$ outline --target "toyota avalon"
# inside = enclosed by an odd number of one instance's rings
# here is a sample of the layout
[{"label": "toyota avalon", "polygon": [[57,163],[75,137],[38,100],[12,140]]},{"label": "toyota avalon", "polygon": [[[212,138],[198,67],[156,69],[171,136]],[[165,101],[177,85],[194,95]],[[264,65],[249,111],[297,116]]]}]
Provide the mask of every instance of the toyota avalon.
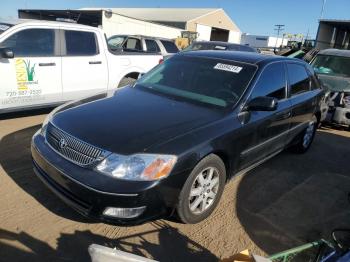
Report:
[{"label": "toyota avalon", "polygon": [[198,51],[179,53],[153,69],[131,86],[127,86],[107,95],[100,95],[69,103],[57,108],[50,114],[32,140],[32,154],[35,173],[51,190],[70,206],[84,215],[110,223],[140,223],[168,215],[176,215],[183,223],[197,223],[210,215],[220,200],[225,184],[235,175],[246,172],[262,163],[288,147],[299,153],[305,153],[312,143],[320,116],[319,106],[323,93],[311,66],[300,60],[245,52],[233,52]]}]

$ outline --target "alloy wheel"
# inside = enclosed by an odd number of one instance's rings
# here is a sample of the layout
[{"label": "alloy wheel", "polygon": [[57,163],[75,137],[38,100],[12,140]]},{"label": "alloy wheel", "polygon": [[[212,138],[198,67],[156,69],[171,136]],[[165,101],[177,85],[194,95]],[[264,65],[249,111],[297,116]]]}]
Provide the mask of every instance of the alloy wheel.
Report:
[{"label": "alloy wheel", "polygon": [[315,128],[315,123],[314,121],[310,121],[304,135],[303,140],[303,144],[304,148],[307,148],[310,144],[311,143]]},{"label": "alloy wheel", "polygon": [[193,183],[190,191],[189,200],[189,208],[191,212],[197,215],[201,214],[207,210],[214,202],[216,198],[218,192],[219,186],[219,174],[217,169],[213,167],[208,167],[199,173],[195,179]]}]

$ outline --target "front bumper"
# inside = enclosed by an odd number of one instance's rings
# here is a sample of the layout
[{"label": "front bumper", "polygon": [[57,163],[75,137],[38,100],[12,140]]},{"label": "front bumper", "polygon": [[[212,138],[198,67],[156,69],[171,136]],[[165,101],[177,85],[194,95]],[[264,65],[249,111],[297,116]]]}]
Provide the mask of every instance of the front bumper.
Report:
[{"label": "front bumper", "polygon": [[[55,152],[47,143],[44,138],[40,133],[36,133],[33,138],[31,147],[34,170],[37,176],[60,198],[71,207],[83,215],[95,219],[114,224],[139,224],[162,216],[171,214],[173,210],[183,183],[184,174],[169,177],[159,181],[148,181],[142,182],[118,180],[99,173],[91,169],[78,166],[65,159]],[[116,218],[103,215],[103,211],[108,207],[127,208],[137,208],[146,206],[145,211],[137,217],[133,218]]]}]

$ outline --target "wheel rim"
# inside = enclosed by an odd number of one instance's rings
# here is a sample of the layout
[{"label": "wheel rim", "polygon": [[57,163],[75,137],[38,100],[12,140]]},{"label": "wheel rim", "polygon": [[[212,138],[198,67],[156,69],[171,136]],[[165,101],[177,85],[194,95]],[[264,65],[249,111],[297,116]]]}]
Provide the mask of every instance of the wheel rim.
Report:
[{"label": "wheel rim", "polygon": [[315,122],[311,121],[308,125],[308,126],[305,132],[303,140],[303,144],[304,148],[306,148],[310,145],[313,135],[315,126]]},{"label": "wheel rim", "polygon": [[199,173],[195,179],[193,183],[190,191],[189,200],[189,208],[192,213],[196,214],[200,214],[206,211],[214,202],[217,196],[218,191],[219,187],[219,173],[217,169],[213,167],[208,167]]}]

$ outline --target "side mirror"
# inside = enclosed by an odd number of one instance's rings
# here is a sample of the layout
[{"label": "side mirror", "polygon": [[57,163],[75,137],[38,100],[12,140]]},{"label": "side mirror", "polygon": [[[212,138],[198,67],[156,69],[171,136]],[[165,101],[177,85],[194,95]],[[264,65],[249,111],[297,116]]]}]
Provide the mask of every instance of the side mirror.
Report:
[{"label": "side mirror", "polygon": [[256,97],[248,102],[246,106],[246,110],[251,111],[274,111],[277,109],[278,101],[276,98],[268,97]]},{"label": "side mirror", "polygon": [[3,58],[10,59],[14,58],[14,53],[11,49],[7,48],[0,48],[0,58]]}]

